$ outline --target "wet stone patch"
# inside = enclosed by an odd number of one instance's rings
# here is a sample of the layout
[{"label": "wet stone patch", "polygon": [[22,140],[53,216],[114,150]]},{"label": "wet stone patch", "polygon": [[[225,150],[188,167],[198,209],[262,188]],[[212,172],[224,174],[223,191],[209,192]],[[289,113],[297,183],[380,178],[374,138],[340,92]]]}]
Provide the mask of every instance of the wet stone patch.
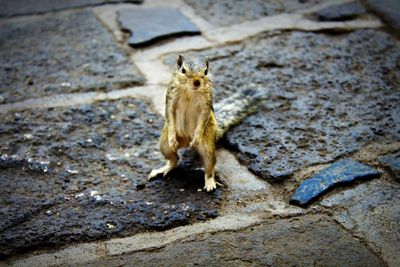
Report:
[{"label": "wet stone patch", "polygon": [[268,0],[245,1],[227,0],[215,1],[209,0],[203,1],[189,0],[185,0],[186,3],[193,7],[196,13],[201,16],[209,22],[217,26],[227,26],[244,22],[244,21],[255,20],[265,16],[275,15],[285,13],[291,13],[303,9],[308,8],[319,3],[325,2],[322,0]]},{"label": "wet stone patch", "polygon": [[0,25],[0,97],[3,102],[14,102],[26,99],[63,93],[118,89],[136,85],[144,84],[144,79],[137,68],[129,62],[127,54],[117,46],[111,33],[97,20],[92,11],[87,10],[67,11],[40,16],[17,18],[6,21]]},{"label": "wet stone patch", "polygon": [[[202,57],[208,56],[215,89],[215,102],[225,99],[235,92],[250,89],[259,90],[264,100],[257,111],[227,133],[225,145],[237,152],[238,159],[254,173],[272,182],[281,181],[300,168],[318,163],[325,163],[357,150],[370,141],[383,141],[388,142],[400,139],[400,73],[399,69],[400,51],[400,42],[385,32],[374,30],[360,30],[345,34],[332,34],[293,32],[283,33],[278,32],[253,38],[240,44],[197,52],[186,53]],[[168,55],[164,62],[173,66],[177,55]]]},{"label": "wet stone patch", "polygon": [[16,253],[49,246],[56,247],[77,241],[81,242],[119,236],[124,236],[148,230],[161,230],[198,221],[216,217],[223,197],[223,192],[219,189],[211,194],[197,190],[204,186],[204,172],[184,165],[177,169],[168,178],[147,182],[147,176],[151,169],[161,166],[163,162],[158,151],[158,141],[162,120],[156,113],[152,112],[143,100],[125,99],[65,108],[48,109],[5,114],[0,125],[0,214],[2,218],[0,225],[0,257],[4,258]]}]

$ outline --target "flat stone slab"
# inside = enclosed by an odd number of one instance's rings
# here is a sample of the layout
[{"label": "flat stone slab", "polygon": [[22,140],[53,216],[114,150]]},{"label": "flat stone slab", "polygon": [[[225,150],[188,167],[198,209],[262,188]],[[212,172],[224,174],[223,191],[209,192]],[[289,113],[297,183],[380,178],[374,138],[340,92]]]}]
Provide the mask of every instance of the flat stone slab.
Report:
[{"label": "flat stone slab", "polygon": [[323,0],[310,0],[306,1],[300,0],[263,0],[247,1],[225,0],[216,1],[210,0],[199,1],[195,0],[185,0],[186,3],[193,7],[196,13],[215,26],[227,26],[244,22],[244,21],[255,20],[265,16],[270,16],[285,13],[292,13],[299,10],[308,8],[319,3],[323,2]]},{"label": "flat stone slab", "polygon": [[357,179],[364,179],[380,175],[380,172],[371,167],[349,159],[337,161],[314,176],[302,182],[289,201],[293,204],[300,205],[307,205],[311,201],[315,199],[327,191],[335,186],[351,182]]},{"label": "flat stone slab", "polygon": [[[330,162],[347,154],[358,150],[371,141],[379,141],[388,142],[400,139],[400,74],[399,70],[400,42],[385,31],[373,30],[360,30],[349,33],[335,34],[292,32],[263,34],[241,43],[208,50],[187,52],[188,56],[209,57],[212,77],[215,86],[214,95],[215,104],[236,92],[250,89],[259,91],[264,99],[257,111],[227,133],[224,145],[235,151],[240,162],[249,168],[255,174],[271,182],[282,181],[301,168],[315,164]],[[172,54],[165,57],[165,63],[175,66],[177,54]]]},{"label": "flat stone slab", "polygon": [[217,217],[224,192],[219,188],[210,194],[199,190],[204,187],[204,172],[185,165],[177,169],[166,178],[147,182],[147,176],[153,168],[160,167],[163,163],[162,157],[158,151],[158,141],[162,123],[160,116],[151,110],[143,100],[125,99],[71,107],[46,109],[4,114],[0,126],[0,228],[0,258],[39,248],[58,247],[75,242],[83,242],[119,236],[125,236],[145,231],[160,230]]},{"label": "flat stone slab", "polygon": [[165,7],[161,8],[148,8],[144,9],[134,8],[125,8],[118,11],[118,20],[122,29],[131,32],[131,36],[128,41],[131,46],[136,47],[147,45],[164,38],[175,36],[195,35],[200,33],[200,32],[196,25],[189,20],[186,16],[181,13],[178,9]]},{"label": "flat stone slab", "polygon": [[394,176],[396,179],[400,180],[400,151],[395,153],[390,154],[380,157],[380,162],[386,167],[387,167]]},{"label": "flat stone slab", "polygon": [[40,16],[16,18],[5,21],[0,26],[0,97],[7,103],[56,94],[102,90],[103,91],[144,84],[144,79],[137,68],[129,62],[128,55],[121,49],[116,44],[111,33],[103,27],[90,10],[82,10],[80,11],[68,11]]},{"label": "flat stone slab", "polygon": [[381,255],[385,261],[387,266],[400,266],[399,250],[400,230],[400,184],[389,182],[382,179],[376,179],[369,182],[358,185],[354,188],[348,189],[339,193],[334,194],[320,202],[321,205],[331,209],[335,220],[340,223],[350,231],[361,237],[364,241],[368,243],[369,247]]},{"label": "flat stone slab", "polygon": [[34,1],[26,0],[17,0],[19,1],[11,0],[0,0],[0,4],[2,8],[0,10],[0,16],[8,16],[23,15],[39,13],[54,11],[65,9],[74,8],[93,5],[97,5],[111,3],[129,2],[130,3],[142,3],[144,0],[56,0],[58,1],[50,0],[38,0]]},{"label": "flat stone slab", "polygon": [[128,265],[133,266],[140,266],[145,265],[156,266],[160,265],[165,266],[174,266],[178,261],[181,266],[197,265],[202,266],[337,266],[385,266],[385,264],[360,241],[347,232],[330,218],[322,215],[308,215],[298,218],[282,219],[265,223],[240,230],[220,232],[211,234],[205,234],[186,240],[167,245],[157,249],[95,260],[89,263],[82,264],[81,266],[97,266],[101,265],[114,266]]},{"label": "flat stone slab", "polygon": [[317,16],[318,20],[323,21],[345,21],[349,20],[354,19],[362,15],[367,13],[367,12],[363,5],[357,2],[351,2],[349,3],[341,4],[327,7],[320,10],[314,13],[315,16]]}]

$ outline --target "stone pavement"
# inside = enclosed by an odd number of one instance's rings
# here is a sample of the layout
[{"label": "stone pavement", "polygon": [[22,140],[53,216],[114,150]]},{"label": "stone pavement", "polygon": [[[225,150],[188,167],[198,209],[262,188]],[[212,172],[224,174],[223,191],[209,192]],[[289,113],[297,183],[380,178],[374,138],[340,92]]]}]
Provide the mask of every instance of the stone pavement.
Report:
[{"label": "stone pavement", "polygon": [[[5,1],[11,7],[0,15],[0,113],[0,261],[0,266],[172,266],[208,265],[213,266],[305,266],[400,266],[400,212],[399,156],[400,146],[400,41],[384,21],[394,21],[372,5],[350,0],[314,1],[230,1],[153,0],[139,1],[86,1],[56,6],[45,0],[33,7],[28,5],[11,8],[12,1]],[[226,133],[218,146],[217,176],[223,186],[211,193],[202,192],[203,172],[197,155],[189,151],[182,151],[183,161],[168,178],[147,182],[146,178],[151,169],[163,164],[157,144],[163,121],[165,91],[178,53],[209,58],[215,87],[214,96],[216,111],[226,108],[230,98],[253,91],[247,98],[259,98],[254,112]],[[318,185],[318,177],[337,174],[328,166],[342,159],[351,159],[373,168],[377,175],[334,186],[302,207],[291,204],[290,198],[304,181]],[[152,29],[155,16],[172,9],[179,18],[170,33],[165,31],[165,25],[146,34],[143,29]],[[136,31],[151,37],[151,42],[128,45]],[[128,12],[147,14],[142,24],[133,25]],[[186,27],[178,22],[192,24],[201,34],[187,36]],[[344,170],[349,177],[358,177],[352,169]]]}]

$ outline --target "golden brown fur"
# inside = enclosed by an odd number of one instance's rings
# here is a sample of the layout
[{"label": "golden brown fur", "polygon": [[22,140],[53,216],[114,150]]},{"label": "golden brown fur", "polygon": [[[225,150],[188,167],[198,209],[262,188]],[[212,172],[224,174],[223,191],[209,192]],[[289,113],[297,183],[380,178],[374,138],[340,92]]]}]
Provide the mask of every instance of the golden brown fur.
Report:
[{"label": "golden brown fur", "polygon": [[166,159],[167,163],[164,167],[152,171],[149,176],[149,180],[160,174],[166,175],[170,171],[175,168],[178,162],[178,158],[177,149],[184,147],[190,147],[197,150],[201,156],[205,167],[205,190],[210,191],[215,189],[217,184],[214,177],[214,170],[216,162],[215,148],[215,144],[217,129],[217,124],[213,110],[212,95],[212,86],[209,76],[209,70],[208,61],[186,61],[180,54],[177,63],[177,68],[169,84],[166,97],[166,108],[165,112],[166,121],[162,130],[160,141],[160,150]]}]

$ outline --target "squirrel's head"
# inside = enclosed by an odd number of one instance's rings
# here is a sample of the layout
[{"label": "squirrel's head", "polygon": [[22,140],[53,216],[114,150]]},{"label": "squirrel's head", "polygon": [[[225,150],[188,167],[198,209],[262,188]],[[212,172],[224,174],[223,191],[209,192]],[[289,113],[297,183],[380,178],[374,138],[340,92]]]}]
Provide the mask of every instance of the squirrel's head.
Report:
[{"label": "squirrel's head", "polygon": [[209,63],[208,59],[201,60],[195,59],[186,59],[181,55],[179,55],[177,61],[177,69],[175,73],[175,77],[179,78],[179,84],[184,84],[193,90],[197,90],[201,91],[210,86],[209,67]]}]

